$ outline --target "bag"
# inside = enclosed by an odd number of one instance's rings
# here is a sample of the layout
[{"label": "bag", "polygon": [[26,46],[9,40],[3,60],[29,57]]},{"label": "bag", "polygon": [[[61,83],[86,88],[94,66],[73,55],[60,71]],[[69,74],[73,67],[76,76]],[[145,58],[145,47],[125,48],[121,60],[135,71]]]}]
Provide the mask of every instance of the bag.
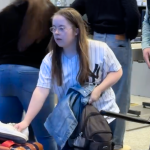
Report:
[{"label": "bag", "polygon": [[80,133],[78,134],[79,136],[75,139],[73,140],[72,145],[70,144],[71,142],[71,140],[68,141],[68,144],[74,147],[74,149],[79,150],[77,149],[92,150],[113,150],[114,146],[113,142],[112,141],[112,133],[110,128],[109,125],[106,120],[94,106],[90,105],[86,105],[84,109],[83,109],[81,122],[79,123],[77,128],[80,128]]},{"label": "bag", "polygon": [[43,150],[43,146],[39,143],[37,142],[31,143],[21,144],[17,144],[12,141],[6,141],[1,144],[0,145],[0,150]]}]

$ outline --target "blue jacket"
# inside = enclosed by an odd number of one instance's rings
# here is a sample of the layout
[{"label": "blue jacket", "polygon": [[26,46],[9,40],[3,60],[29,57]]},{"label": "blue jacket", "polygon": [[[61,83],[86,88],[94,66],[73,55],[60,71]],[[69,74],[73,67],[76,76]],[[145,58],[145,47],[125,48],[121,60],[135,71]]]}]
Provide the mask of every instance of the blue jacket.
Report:
[{"label": "blue jacket", "polygon": [[147,0],[146,14],[145,15],[142,28],[142,48],[143,50],[147,48],[150,48],[150,5],[149,0]]},{"label": "blue jacket", "polygon": [[72,134],[73,132],[76,128],[78,124],[78,121],[81,117],[81,109],[87,104],[91,93],[95,87],[94,85],[86,85],[82,87],[80,85],[76,85],[76,86],[71,87],[68,91],[66,95],[62,98],[54,109],[53,111],[48,117],[44,125],[49,133],[54,138],[56,142],[60,147],[62,149],[65,145],[67,141]]}]

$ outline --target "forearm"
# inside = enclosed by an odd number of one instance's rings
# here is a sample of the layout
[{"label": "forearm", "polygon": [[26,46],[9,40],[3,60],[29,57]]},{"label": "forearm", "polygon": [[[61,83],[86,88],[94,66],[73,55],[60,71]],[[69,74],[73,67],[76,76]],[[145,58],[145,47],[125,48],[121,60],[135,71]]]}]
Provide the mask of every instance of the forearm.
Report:
[{"label": "forearm", "polygon": [[35,117],[41,109],[49,93],[49,89],[39,88],[41,87],[36,87],[36,88],[33,93],[30,104],[29,105],[27,113],[24,119],[29,125],[31,122]]},{"label": "forearm", "polygon": [[116,82],[117,84],[117,81],[121,78],[122,74],[122,69],[118,70],[120,71],[114,72],[110,72],[106,77],[101,84],[96,87],[100,90],[101,94],[103,92],[110,87],[112,87]]}]

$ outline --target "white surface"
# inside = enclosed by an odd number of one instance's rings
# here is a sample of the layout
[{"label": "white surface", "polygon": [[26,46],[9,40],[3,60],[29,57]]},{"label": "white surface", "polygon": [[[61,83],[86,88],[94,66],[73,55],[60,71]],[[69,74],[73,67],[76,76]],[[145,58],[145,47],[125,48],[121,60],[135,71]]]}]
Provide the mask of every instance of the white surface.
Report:
[{"label": "white surface", "polygon": [[149,70],[146,63],[143,63],[133,62],[132,76],[131,81],[131,94],[133,95],[137,95],[145,97],[150,97],[150,68]]},{"label": "white surface", "polygon": [[144,61],[144,63],[139,63],[134,61],[136,60],[140,60],[138,59],[142,60],[143,59],[141,45],[140,43],[136,44],[132,44],[132,47],[133,61],[134,59],[132,69],[131,88],[131,94],[133,95],[146,97],[150,97],[150,69],[148,69],[147,65]]},{"label": "white surface", "polygon": [[9,4],[14,0],[0,0],[0,11]]},{"label": "white surface", "polygon": [[132,49],[142,49],[141,43],[136,43],[138,44],[131,44]]}]

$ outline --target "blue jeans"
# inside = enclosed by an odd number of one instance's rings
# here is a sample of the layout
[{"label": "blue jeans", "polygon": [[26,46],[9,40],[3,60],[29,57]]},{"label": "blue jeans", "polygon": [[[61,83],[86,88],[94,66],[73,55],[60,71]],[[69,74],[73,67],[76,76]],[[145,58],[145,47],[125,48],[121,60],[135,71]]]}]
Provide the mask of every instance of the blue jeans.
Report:
[{"label": "blue jeans", "polygon": [[[18,65],[11,65],[8,64],[4,65],[0,65],[0,121],[7,123],[11,122],[15,123],[19,123],[22,119],[22,115],[24,110],[27,111],[30,100],[33,92],[36,86],[38,78],[39,71],[40,70],[35,68],[26,66]],[[44,125],[45,120],[52,111],[54,107],[54,95],[50,94],[44,104],[41,110],[38,114],[34,119],[31,124],[32,127],[35,135],[38,141],[39,142],[44,145],[44,150],[56,150],[57,145],[56,144],[54,140],[49,134],[45,128]]]},{"label": "blue jeans", "polygon": [[[119,40],[118,41],[115,37],[115,35],[109,34],[100,34],[95,32],[94,35],[93,39],[105,42],[112,50],[116,56],[122,66],[123,71],[123,75],[119,81],[113,86],[113,89],[115,93],[116,97],[116,101],[120,109],[120,112],[124,114],[125,114],[128,112],[130,104],[130,86],[131,80],[132,62],[132,53],[130,41],[129,39]],[[114,126],[115,126],[113,131],[113,138],[114,142],[118,149],[122,147],[123,146],[123,142],[125,130],[125,122],[124,120],[116,119],[116,124],[114,121]],[[112,124],[113,126],[113,123]]]}]

